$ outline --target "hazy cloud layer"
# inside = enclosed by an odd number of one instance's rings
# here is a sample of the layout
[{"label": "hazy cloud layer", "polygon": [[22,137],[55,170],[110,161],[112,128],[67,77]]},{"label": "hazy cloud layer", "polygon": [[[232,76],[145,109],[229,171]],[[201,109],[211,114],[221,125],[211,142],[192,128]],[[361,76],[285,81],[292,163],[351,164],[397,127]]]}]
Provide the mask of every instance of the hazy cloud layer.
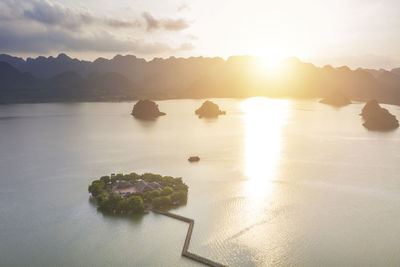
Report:
[{"label": "hazy cloud layer", "polygon": [[146,12],[145,11],[142,15],[146,22],[147,26],[147,30],[150,31],[159,29],[163,29],[171,31],[179,31],[188,28],[189,26],[188,22],[183,19],[157,19],[153,17],[150,13]]},{"label": "hazy cloud layer", "polygon": [[58,26],[72,28],[76,28],[92,24],[97,25],[115,27],[140,27],[141,23],[137,20],[130,21],[111,18],[106,17],[96,16],[84,10],[74,10],[66,7],[58,3],[45,0],[27,0],[23,1],[17,0],[3,0],[0,4],[0,21],[13,21],[20,20],[31,21],[51,26]]},{"label": "hazy cloud layer", "polygon": [[21,33],[9,27],[0,26],[0,50],[10,52],[45,53],[53,51],[88,51],[111,52],[133,52],[141,54],[156,54],[181,50],[189,50],[194,48],[190,43],[184,43],[176,49],[167,44],[159,42],[148,43],[141,39],[137,40],[124,40],[118,39],[114,36],[106,32],[89,35],[70,34],[70,32],[61,30],[48,30],[43,32],[27,33]]},{"label": "hazy cloud layer", "polygon": [[[179,31],[189,26],[183,19],[166,19],[156,20],[150,13],[146,12],[146,17],[129,20],[125,20],[109,17],[96,15],[81,9],[73,9],[57,3],[44,0],[1,0],[0,5],[0,50],[4,52],[46,53],[54,51],[88,51],[111,52],[130,52],[150,55],[182,50],[188,50],[193,49],[193,44],[184,43],[176,48],[161,42],[145,42],[143,37],[132,39],[130,34],[121,31],[132,30],[146,33],[153,29],[161,29],[171,31]],[[145,24],[140,21],[144,19]]]},{"label": "hazy cloud layer", "polygon": [[195,48],[193,44],[189,43],[184,43],[180,45],[180,47],[176,50],[193,50]]},{"label": "hazy cloud layer", "polygon": [[187,4],[183,4],[181,5],[177,8],[178,13],[179,12],[186,10],[189,10],[190,8]]}]

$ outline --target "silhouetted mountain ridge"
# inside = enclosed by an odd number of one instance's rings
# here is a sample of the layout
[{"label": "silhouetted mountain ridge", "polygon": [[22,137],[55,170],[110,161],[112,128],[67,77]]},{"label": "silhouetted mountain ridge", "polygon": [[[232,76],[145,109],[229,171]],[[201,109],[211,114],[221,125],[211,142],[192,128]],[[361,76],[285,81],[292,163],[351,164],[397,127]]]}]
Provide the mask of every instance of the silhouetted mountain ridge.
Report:
[{"label": "silhouetted mountain ridge", "polygon": [[391,72],[397,75],[400,75],[400,68],[395,68],[391,70]]},{"label": "silhouetted mountain ridge", "polygon": [[[0,77],[5,76],[3,86],[9,94],[0,101],[4,102],[69,101],[113,101],[143,98],[163,99],[172,98],[246,97],[254,96],[319,98],[326,97],[338,90],[344,93],[352,100],[363,100],[376,99],[381,102],[388,103],[400,104],[400,77],[397,73],[398,68],[391,71],[384,70],[362,69],[352,70],[346,66],[335,68],[329,65],[318,67],[310,63],[301,62],[298,58],[289,58],[281,62],[280,73],[275,75],[267,74],[260,76],[255,75],[255,58],[248,56],[233,56],[227,59],[198,57],[182,58],[171,57],[167,59],[158,58],[148,61],[132,55],[123,56],[117,55],[111,59],[99,58],[93,61],[87,61],[70,58],[65,54],[61,54],[56,57],[41,57],[24,59],[2,54],[0,60],[7,62],[7,66],[2,64],[0,68]],[[7,77],[7,72],[14,73]],[[27,72],[33,75],[22,74]],[[29,89],[29,95],[25,92]]]},{"label": "silhouetted mountain ridge", "polygon": [[134,83],[124,76],[117,73],[106,73],[102,74],[96,73],[90,74],[87,78],[81,77],[78,73],[71,71],[62,72],[48,79],[37,78],[28,73],[23,73],[5,62],[0,62],[0,103],[37,102],[50,102],[57,101],[61,102],[70,101],[116,101],[137,99]]}]

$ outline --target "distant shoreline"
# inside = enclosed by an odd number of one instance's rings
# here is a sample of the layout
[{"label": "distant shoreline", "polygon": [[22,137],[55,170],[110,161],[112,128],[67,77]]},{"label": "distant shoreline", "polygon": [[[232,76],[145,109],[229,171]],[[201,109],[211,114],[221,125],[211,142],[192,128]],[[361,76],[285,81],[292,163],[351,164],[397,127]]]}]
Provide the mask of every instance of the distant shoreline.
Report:
[{"label": "distant shoreline", "polygon": [[[7,105],[30,104],[72,104],[95,103],[130,103],[134,104],[141,99],[147,99],[145,98],[126,100],[97,100],[89,101],[91,100],[73,101],[64,101],[60,100],[48,101],[31,101],[9,102],[0,102],[0,105]],[[231,99],[242,100],[255,97],[260,97],[272,99],[293,100],[306,100],[318,102],[323,97],[282,97],[260,96],[249,96],[247,97],[200,97],[196,98],[192,97],[182,98],[146,98],[156,101],[182,100],[194,100],[217,99]],[[370,99],[351,99],[354,104],[367,102]],[[382,104],[395,105],[400,106],[400,100],[398,103],[394,102],[382,101],[378,101]]]}]

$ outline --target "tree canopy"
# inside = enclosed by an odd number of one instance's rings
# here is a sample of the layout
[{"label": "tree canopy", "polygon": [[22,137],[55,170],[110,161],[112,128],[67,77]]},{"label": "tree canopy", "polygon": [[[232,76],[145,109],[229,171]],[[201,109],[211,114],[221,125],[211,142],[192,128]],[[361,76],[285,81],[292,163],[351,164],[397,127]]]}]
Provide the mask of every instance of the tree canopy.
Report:
[{"label": "tree canopy", "polygon": [[[147,173],[140,175],[135,173],[125,174],[120,173],[112,176],[103,176],[96,180],[95,180],[89,185],[88,190],[91,194],[97,205],[99,210],[103,212],[117,214],[139,214],[144,212],[147,208],[168,209],[175,206],[186,204],[188,193],[188,187],[182,180],[182,178],[176,178],[169,176],[162,176],[158,174]],[[139,180],[143,180],[147,182],[154,182],[158,183],[162,186],[162,190],[151,190],[140,193],[131,192],[127,194],[120,193],[118,185],[122,182],[129,182],[134,187]]]}]

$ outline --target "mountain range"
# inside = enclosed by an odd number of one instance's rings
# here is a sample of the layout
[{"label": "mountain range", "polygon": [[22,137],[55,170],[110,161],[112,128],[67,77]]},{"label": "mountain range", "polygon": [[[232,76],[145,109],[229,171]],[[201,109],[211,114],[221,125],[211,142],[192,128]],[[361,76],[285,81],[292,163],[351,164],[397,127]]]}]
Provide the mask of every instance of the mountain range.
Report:
[{"label": "mountain range", "polygon": [[280,65],[280,71],[275,74],[260,74],[256,69],[258,59],[248,56],[233,56],[227,59],[198,57],[182,58],[171,57],[167,59],[156,58],[149,61],[130,55],[124,56],[118,55],[111,59],[99,58],[93,61],[87,61],[70,58],[65,54],[61,54],[56,57],[41,57],[24,59],[2,53],[0,57],[0,103],[94,101],[122,101],[147,98],[158,99],[185,98],[236,97],[266,96],[273,97],[313,98],[324,97],[338,90],[353,100],[364,101],[375,99],[383,103],[400,104],[400,67],[392,70],[359,69],[353,70],[345,66],[336,68],[328,65],[321,67],[292,58],[284,59]]}]

